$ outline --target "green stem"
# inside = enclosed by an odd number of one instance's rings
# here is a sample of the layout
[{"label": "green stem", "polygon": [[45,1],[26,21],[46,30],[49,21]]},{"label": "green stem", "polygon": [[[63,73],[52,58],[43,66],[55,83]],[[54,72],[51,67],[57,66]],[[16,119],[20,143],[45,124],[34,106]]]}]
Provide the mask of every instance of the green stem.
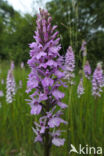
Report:
[{"label": "green stem", "polygon": [[[44,139],[44,156],[50,156],[50,152],[51,146],[52,145],[50,140],[51,140],[49,133],[49,129],[46,129]],[[47,101],[46,104],[46,112],[49,112],[49,104],[48,106],[49,101]],[[47,119],[46,124],[47,127],[48,123],[49,119]]]},{"label": "green stem", "polygon": [[70,119],[70,112],[71,100],[72,88],[73,87],[69,85],[69,93],[68,106],[68,122]]},{"label": "green stem", "polygon": [[14,136],[16,141],[16,145],[19,150],[19,145],[17,133],[16,125],[14,124],[16,124],[15,120],[16,116],[15,115],[16,112],[15,109],[16,111],[15,107],[15,103],[12,102],[11,107],[12,105],[12,117],[13,121],[12,121],[14,125],[13,129],[14,131]]},{"label": "green stem", "polygon": [[[95,99],[95,103],[94,114],[94,122],[96,123],[96,117],[97,105],[98,98]],[[96,125],[97,124],[95,124],[95,125]]]},{"label": "green stem", "polygon": [[[85,85],[85,77],[84,68],[86,61],[86,56],[84,56],[83,57],[83,67],[82,65],[83,69],[83,76],[82,74],[83,78],[83,83],[84,87],[85,87],[84,83]],[[87,47],[86,49],[86,55],[87,55]]]},{"label": "green stem", "polygon": [[[69,85],[69,92],[68,96],[69,94],[68,105],[68,120],[67,133],[67,152],[69,152],[70,148],[69,150],[70,140],[70,130],[69,130],[71,123],[73,125],[72,117],[72,113],[70,112],[72,112],[71,107],[71,98],[72,90],[72,86]],[[68,156],[68,153],[67,154]]]},{"label": "green stem", "polygon": [[49,130],[47,128],[45,135],[44,149],[44,156],[50,156],[50,151],[51,147],[50,143]]}]

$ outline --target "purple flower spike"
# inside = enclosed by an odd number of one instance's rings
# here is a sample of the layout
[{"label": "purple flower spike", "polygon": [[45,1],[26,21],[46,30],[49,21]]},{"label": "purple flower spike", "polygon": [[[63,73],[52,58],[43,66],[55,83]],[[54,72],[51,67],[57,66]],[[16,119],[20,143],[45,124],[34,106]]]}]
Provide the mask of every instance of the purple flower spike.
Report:
[{"label": "purple flower spike", "polygon": [[86,49],[86,44],[87,44],[85,40],[82,41],[81,51],[85,51]]},{"label": "purple flower spike", "polygon": [[14,61],[11,61],[11,70],[13,70],[15,68]]},{"label": "purple flower spike", "polygon": [[87,79],[90,79],[91,72],[91,68],[89,62],[87,60],[84,66],[84,70],[85,76]]},{"label": "purple flower spike", "polygon": [[92,95],[96,97],[100,97],[101,95],[103,85],[104,87],[103,73],[102,67],[101,63],[98,63],[96,68],[93,74],[92,85]]},{"label": "purple flower spike", "polygon": [[7,103],[12,103],[13,101],[14,95],[15,97],[16,87],[15,81],[12,70],[9,70],[8,73],[6,87],[7,91],[6,95],[6,99]]},{"label": "purple flower spike", "polygon": [[82,41],[81,51],[83,52],[83,53],[84,58],[87,54],[86,48],[86,44],[87,44],[85,40]]},{"label": "purple flower spike", "polygon": [[56,37],[58,36],[58,32],[56,30],[57,26],[52,26],[51,24],[52,18],[50,17],[48,12],[40,9],[40,14],[37,15],[37,19],[36,24],[37,22],[37,28],[34,36],[35,42],[29,44],[30,49],[31,47],[30,54],[30,58],[28,61],[29,67],[31,68],[31,72],[28,77],[27,88],[27,93],[31,93],[30,97],[29,104],[31,107],[31,114],[34,115],[39,115],[40,119],[39,118],[39,123],[35,123],[33,130],[36,135],[35,142],[39,141],[45,143],[42,141],[47,139],[46,138],[47,134],[50,141],[44,144],[48,144],[49,148],[52,143],[56,145],[56,146],[60,146],[64,144],[64,139],[57,138],[56,135],[54,138],[50,133],[50,128],[58,127],[59,128],[62,123],[65,124],[67,123],[61,118],[62,112],[57,109],[64,109],[68,106],[60,101],[64,97],[64,93],[60,92],[58,87],[66,85],[62,82],[62,80],[60,79],[64,78],[64,73],[62,72],[63,66],[63,57],[60,56],[59,51],[61,49],[61,45],[59,44],[60,38]]},{"label": "purple flower spike", "polygon": [[81,83],[79,83],[77,91],[78,97],[78,98],[82,97],[80,96],[84,94],[83,81],[83,79],[81,77],[80,82]]},{"label": "purple flower spike", "polygon": [[75,58],[74,53],[71,46],[69,46],[69,49],[68,47],[67,52],[65,56],[65,79],[67,79],[72,86],[74,84],[73,79],[75,77],[74,73],[75,65]]}]

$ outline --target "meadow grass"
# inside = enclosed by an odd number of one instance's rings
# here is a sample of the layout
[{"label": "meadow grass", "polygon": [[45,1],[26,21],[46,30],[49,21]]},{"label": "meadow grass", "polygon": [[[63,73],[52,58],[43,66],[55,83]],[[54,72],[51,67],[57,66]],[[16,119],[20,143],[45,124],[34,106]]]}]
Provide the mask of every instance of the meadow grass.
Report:
[{"label": "meadow grass", "polygon": [[[0,156],[43,156],[43,146],[38,143],[34,144],[34,134],[32,130],[33,124],[37,119],[37,117],[30,115],[30,107],[25,100],[29,98],[29,97],[25,91],[26,91],[26,86],[28,73],[30,72],[28,68],[21,69],[19,66],[14,68],[14,74],[16,82],[17,90],[14,102],[11,104],[7,104],[6,101],[6,80],[7,74],[9,67],[9,63],[2,63],[0,66],[1,71],[0,76],[0,82],[2,78],[3,79],[5,80],[5,84],[0,84],[0,90],[4,91],[4,96],[0,98],[1,107],[0,108]],[[104,143],[104,91],[102,94],[101,98],[95,99],[91,94],[91,84],[90,80],[86,80],[84,85],[85,89],[85,94],[81,96],[80,100],[77,96],[77,88],[79,81],[79,76],[75,76],[75,84],[72,88],[71,99],[69,104],[68,103],[69,96],[69,92],[70,88],[60,88],[60,90],[64,91],[65,95],[65,97],[63,100],[64,104],[65,103],[69,105],[69,110],[69,112],[67,108],[64,112],[64,119],[69,122],[69,138],[67,139],[67,131],[63,132],[63,137],[65,137],[68,141],[69,145],[69,151],[70,149],[70,144],[72,144],[78,149],[80,143],[83,146],[90,145],[88,146],[99,147],[99,146],[103,147]],[[57,147],[53,146],[51,152],[51,156],[67,156],[66,152],[67,148],[66,141],[65,145],[62,147]],[[22,80],[23,84],[23,88],[18,88],[19,86],[19,80]],[[66,130],[67,130],[67,125],[63,127],[61,129]],[[73,153],[70,155],[74,156],[77,155]],[[69,117],[69,121],[68,120]]]}]

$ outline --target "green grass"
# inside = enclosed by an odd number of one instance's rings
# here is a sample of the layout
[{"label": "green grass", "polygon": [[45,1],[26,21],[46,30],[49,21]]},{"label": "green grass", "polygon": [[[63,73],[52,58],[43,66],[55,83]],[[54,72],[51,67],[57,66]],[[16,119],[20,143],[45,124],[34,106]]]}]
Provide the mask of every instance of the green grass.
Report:
[{"label": "green grass", "polygon": [[[23,80],[23,87],[17,90],[17,92],[15,97],[15,101],[11,104],[7,104],[5,98],[5,96],[4,97],[0,97],[0,101],[2,105],[0,109],[0,156],[43,156],[43,146],[38,143],[34,144],[34,139],[35,137],[32,130],[33,123],[36,119],[36,117],[30,115],[30,109],[29,105],[27,105],[26,99],[28,99],[28,96],[25,91],[26,89],[27,76],[29,72],[29,69],[20,69],[20,67],[16,67],[14,71],[15,78],[17,86],[17,88],[19,84],[19,80]],[[70,148],[70,144],[72,144],[78,149],[80,143],[83,146],[90,145],[88,146],[99,147],[99,146],[103,147],[104,143],[104,91],[102,94],[101,98],[100,98],[96,100],[94,98],[91,94],[91,82],[86,80],[85,85],[85,94],[79,99],[78,100],[77,93],[77,86],[79,82],[79,78],[78,75],[75,79],[75,84],[72,88],[71,101],[70,100],[69,113],[67,108],[64,112],[64,119],[68,121],[70,126],[69,131],[69,141],[67,138],[67,133],[65,132],[63,133],[63,137],[65,137],[69,144],[69,150]],[[5,64],[0,65],[0,68],[2,71],[0,75],[0,82],[2,78],[5,80],[5,84],[3,85],[0,84],[0,90],[3,90],[4,94],[5,95],[6,95],[6,82],[7,72],[9,68],[9,64],[7,62],[5,66]],[[66,142],[64,146],[62,147],[57,147],[53,146],[51,150],[51,156],[67,156],[66,150],[67,148]],[[69,89],[71,88],[60,88],[61,90],[65,92],[65,97],[63,101],[68,104],[69,94]],[[67,126],[62,127],[60,128],[67,130]],[[74,156],[77,155],[73,153],[70,155]],[[68,119],[68,112],[69,114],[69,122]]]}]

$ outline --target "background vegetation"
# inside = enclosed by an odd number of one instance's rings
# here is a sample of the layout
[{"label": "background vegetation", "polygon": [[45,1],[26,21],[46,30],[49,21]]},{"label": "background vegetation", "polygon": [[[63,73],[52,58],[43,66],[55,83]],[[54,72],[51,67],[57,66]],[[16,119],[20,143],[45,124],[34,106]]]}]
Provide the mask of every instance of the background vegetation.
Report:
[{"label": "background vegetation", "polygon": [[[101,62],[104,58],[104,46],[103,42],[104,38],[104,17],[103,19],[104,11],[104,1],[100,0],[67,0],[51,0],[53,1],[47,3],[46,6],[47,9],[51,14],[53,18],[53,23],[58,25],[58,29],[60,33],[62,47],[61,54],[65,54],[68,45],[72,45],[76,55],[77,63],[78,67],[80,65],[79,56],[79,55],[80,46],[83,38],[87,41],[88,52],[88,56],[90,61],[94,66],[97,61],[101,60]],[[2,59],[13,60],[17,63],[21,62],[22,61],[26,62],[29,56],[29,50],[28,45],[33,39],[33,33],[35,29],[36,24],[35,23],[36,17],[35,13],[33,16],[29,14],[22,15],[18,12],[13,9],[5,0],[0,0],[0,58]]]},{"label": "background vegetation", "polygon": [[[1,85],[0,86],[0,90],[2,90],[4,94],[4,96],[0,98],[0,156],[43,156],[43,152],[44,150],[42,144],[38,143],[34,143],[35,134],[33,132],[32,127],[34,126],[33,122],[38,120],[37,116],[33,117],[30,113],[30,107],[25,100],[30,98],[29,97],[26,93],[26,87],[27,75],[29,74],[29,70],[24,68],[25,69],[21,69],[20,66],[14,68],[14,74],[16,82],[17,89],[16,93],[15,100],[13,103],[9,104],[6,103],[6,81],[7,73],[9,68],[9,64],[5,65],[5,63],[1,63],[3,64],[0,64],[1,68],[6,70],[1,70],[0,78],[0,82],[3,78],[5,82],[5,83]],[[75,84],[72,88],[72,92],[70,102],[70,110],[69,115],[70,131],[69,140],[67,137],[67,131],[64,132],[62,137],[66,137],[65,145],[61,147],[57,147],[53,145],[51,152],[51,156],[68,156],[67,151],[68,150],[69,152],[70,148],[70,144],[72,144],[76,147],[77,151],[79,148],[79,144],[80,144],[84,147],[88,146],[89,147],[95,147],[97,150],[97,147],[102,147],[103,152],[104,150],[103,146],[104,144],[104,92],[104,88],[101,97],[96,100],[91,94],[92,89],[90,80],[85,79],[84,90],[85,88],[85,94],[81,96],[80,100],[77,95],[77,88],[79,81],[79,76],[76,75],[75,80]],[[65,97],[62,101],[68,105],[69,93],[70,88],[64,88],[62,87],[59,89],[65,93]],[[64,113],[63,117],[67,122],[68,120],[68,108]],[[23,84],[22,88],[19,88],[19,81],[22,80]],[[64,126],[66,125],[62,126],[61,125],[61,129],[66,130],[68,125]],[[69,156],[77,156],[78,154],[71,153],[71,155]],[[94,156],[93,151],[92,152],[91,156]],[[80,155],[83,156],[83,154]],[[68,142],[68,147],[67,145]]]}]

